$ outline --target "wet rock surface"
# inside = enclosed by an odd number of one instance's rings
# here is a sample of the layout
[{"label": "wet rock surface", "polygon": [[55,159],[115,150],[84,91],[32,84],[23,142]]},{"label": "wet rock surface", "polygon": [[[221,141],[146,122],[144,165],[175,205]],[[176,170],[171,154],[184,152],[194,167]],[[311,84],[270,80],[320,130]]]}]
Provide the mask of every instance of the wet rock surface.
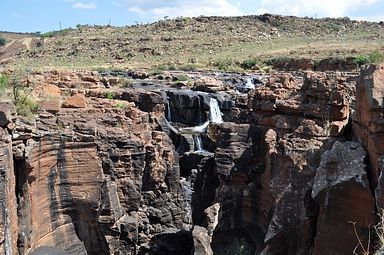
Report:
[{"label": "wet rock surface", "polygon": [[[356,77],[339,73],[277,73],[265,75],[242,76],[231,74],[189,73],[197,90],[182,86],[176,90],[169,81],[175,74],[169,73],[170,79],[149,79],[148,74],[137,76],[141,79],[129,87],[118,87],[120,77],[109,74],[101,76],[94,72],[49,72],[36,74],[30,78],[36,83],[49,84],[61,89],[58,105],[52,106],[42,103],[38,115],[32,120],[15,115],[12,106],[0,107],[0,148],[1,192],[0,248],[13,250],[13,254],[142,254],[352,254],[357,242],[353,226],[364,244],[368,242],[367,228],[376,222],[375,209],[383,204],[383,154],[379,141],[381,133],[379,120],[381,115],[381,68],[377,66],[362,72],[356,87]],[[211,101],[215,99],[224,120],[214,121]],[[80,90],[76,84],[83,84]]]}]

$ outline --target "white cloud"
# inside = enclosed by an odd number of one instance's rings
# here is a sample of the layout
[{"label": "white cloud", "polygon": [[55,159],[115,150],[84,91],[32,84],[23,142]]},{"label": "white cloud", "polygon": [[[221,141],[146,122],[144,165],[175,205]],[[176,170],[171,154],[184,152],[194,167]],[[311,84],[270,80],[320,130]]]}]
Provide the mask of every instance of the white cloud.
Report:
[{"label": "white cloud", "polygon": [[281,14],[286,15],[303,16],[307,16],[314,17],[315,15],[318,17],[340,17],[347,16],[350,10],[356,10],[361,7],[371,5],[379,1],[379,0],[314,0],[293,0],[289,1],[283,0],[263,0],[260,7],[257,11],[258,14],[267,13]]},{"label": "white cloud", "polygon": [[372,21],[377,22],[384,21],[384,15],[375,15],[373,16],[360,16],[354,17],[355,20],[359,20]]},{"label": "white cloud", "polygon": [[96,4],[94,3],[86,3],[78,2],[74,4],[73,7],[73,8],[80,9],[94,9],[96,8]]},{"label": "white cloud", "polygon": [[162,18],[166,16],[171,17],[177,17],[179,16],[190,17],[203,15],[208,16],[234,16],[243,14],[239,7],[228,2],[228,0],[209,0],[211,1],[203,0],[160,0],[156,1],[148,0],[121,0],[122,4],[127,5],[128,10],[141,16],[148,17],[152,19],[157,19]]}]

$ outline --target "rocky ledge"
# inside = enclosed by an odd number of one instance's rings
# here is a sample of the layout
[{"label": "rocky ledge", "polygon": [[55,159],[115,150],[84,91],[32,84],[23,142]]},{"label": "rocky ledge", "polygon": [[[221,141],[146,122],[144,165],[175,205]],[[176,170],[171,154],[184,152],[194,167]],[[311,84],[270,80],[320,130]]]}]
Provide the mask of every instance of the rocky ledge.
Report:
[{"label": "rocky ledge", "polygon": [[[322,72],[258,74],[249,75],[186,73],[187,81],[179,81],[180,73],[169,73],[150,78],[145,73],[45,72],[31,74],[28,79],[34,86],[33,95],[39,102],[39,112],[32,120],[19,116],[11,102],[0,103],[0,215],[0,247],[2,254],[260,254],[351,254],[376,245],[375,240],[369,240],[369,231],[378,221],[376,212],[384,208],[384,179],[382,175],[384,153],[383,120],[384,66],[369,66],[358,75]],[[127,78],[132,79],[127,86],[120,86]]]}]

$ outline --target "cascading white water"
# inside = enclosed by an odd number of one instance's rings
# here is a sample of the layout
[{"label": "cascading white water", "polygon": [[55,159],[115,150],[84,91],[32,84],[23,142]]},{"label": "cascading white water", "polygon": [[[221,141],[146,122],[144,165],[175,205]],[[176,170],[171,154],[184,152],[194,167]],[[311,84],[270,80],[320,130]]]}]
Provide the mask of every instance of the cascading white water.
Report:
[{"label": "cascading white water", "polygon": [[193,127],[189,127],[181,128],[179,129],[180,133],[189,133],[187,134],[201,133],[205,132],[205,131],[209,124],[209,121],[208,121],[203,124],[198,126]]},{"label": "cascading white water", "polygon": [[195,146],[195,151],[201,152],[202,150],[203,152],[203,147],[201,137],[200,135],[194,135],[193,138],[194,138]]},{"label": "cascading white water", "polygon": [[169,100],[166,105],[167,111],[167,117],[169,122],[172,122],[171,111]]},{"label": "cascading white water", "polygon": [[[200,134],[205,132],[210,122],[215,123],[223,123],[222,114],[220,110],[219,105],[217,100],[213,98],[210,98],[210,114],[209,112],[210,119],[204,123],[198,126],[191,127],[187,127],[179,128],[177,129],[170,124],[170,121],[169,119],[167,123],[167,124],[172,131],[178,134]],[[170,118],[170,113],[168,113],[169,117]],[[167,108],[169,108],[169,105],[167,105]],[[201,149],[203,150],[202,146]],[[200,141],[201,143],[201,138]]]},{"label": "cascading white water", "polygon": [[251,90],[255,88],[255,86],[253,82],[252,83],[252,78],[248,78],[246,81],[245,85],[244,83],[244,88],[249,89]]},{"label": "cascading white water", "polygon": [[213,98],[211,98],[210,101],[210,119],[212,123],[223,123],[222,114],[220,110],[219,105],[217,100]]}]

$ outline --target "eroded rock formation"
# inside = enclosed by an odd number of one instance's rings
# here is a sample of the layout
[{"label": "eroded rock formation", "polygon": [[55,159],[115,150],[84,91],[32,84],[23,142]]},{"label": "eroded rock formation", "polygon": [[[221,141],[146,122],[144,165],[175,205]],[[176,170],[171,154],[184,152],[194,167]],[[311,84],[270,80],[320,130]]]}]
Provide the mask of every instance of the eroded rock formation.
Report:
[{"label": "eroded rock formation", "polygon": [[[351,254],[358,243],[355,229],[364,246],[368,241],[367,231],[377,220],[375,211],[383,206],[383,156],[381,130],[383,73],[381,66],[374,66],[363,71],[360,77],[337,73],[285,73],[247,77],[232,75],[189,74],[194,90],[172,83],[172,78],[150,79],[146,76],[128,88],[119,87],[122,78],[110,74],[100,75],[96,72],[44,72],[32,75],[29,79],[37,85],[36,95],[41,100],[39,114],[32,121],[17,115],[11,103],[0,103],[0,150],[1,190],[0,247],[4,254],[43,254],[49,252],[60,254],[315,254]],[[210,99],[215,98],[223,114],[224,123],[211,121]]]}]

